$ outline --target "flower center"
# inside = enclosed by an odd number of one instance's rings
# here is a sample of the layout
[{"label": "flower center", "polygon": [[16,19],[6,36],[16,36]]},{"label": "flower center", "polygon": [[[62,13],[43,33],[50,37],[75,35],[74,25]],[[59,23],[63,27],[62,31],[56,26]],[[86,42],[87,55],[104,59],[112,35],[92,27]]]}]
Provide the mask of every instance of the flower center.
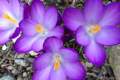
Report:
[{"label": "flower center", "polygon": [[98,33],[101,29],[102,28],[98,25],[93,25],[95,26],[91,26],[89,30],[89,32],[93,34]]},{"label": "flower center", "polygon": [[4,13],[3,16],[3,18],[13,23],[14,24],[18,24],[17,20],[13,17],[8,14],[9,13]]},{"label": "flower center", "polygon": [[36,24],[35,28],[36,32],[41,33],[43,33],[45,31],[42,25],[40,24]]},{"label": "flower center", "polygon": [[61,61],[60,56],[56,55],[58,56],[55,56],[54,65],[54,69],[55,71],[59,70],[61,63]]}]

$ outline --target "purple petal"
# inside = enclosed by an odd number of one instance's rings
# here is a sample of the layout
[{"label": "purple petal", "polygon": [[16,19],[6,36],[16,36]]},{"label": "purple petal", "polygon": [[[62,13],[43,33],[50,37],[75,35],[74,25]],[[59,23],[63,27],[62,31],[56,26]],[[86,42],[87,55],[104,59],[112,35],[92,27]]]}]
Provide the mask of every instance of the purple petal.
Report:
[{"label": "purple petal", "polygon": [[85,0],[85,7],[84,11],[87,23],[91,23],[95,24],[96,23],[102,18],[104,11],[103,7],[104,9],[104,7],[102,3],[102,0]]},{"label": "purple petal", "polygon": [[11,7],[10,6],[7,0],[0,0],[0,16],[2,12],[3,13],[6,12],[4,11],[9,12]]},{"label": "purple petal", "polygon": [[90,38],[87,33],[88,32],[84,32],[86,31],[82,28],[79,28],[76,33],[76,41],[81,45],[87,46],[90,42]]},{"label": "purple petal", "polygon": [[36,20],[38,22],[42,24],[43,22],[44,15],[45,11],[45,7],[43,3],[39,0],[33,0],[32,5],[31,3],[31,8],[32,18]]},{"label": "purple petal", "polygon": [[10,27],[10,23],[6,20],[4,18],[0,17],[0,31],[3,30],[8,30]]},{"label": "purple petal", "polygon": [[60,51],[58,50],[63,47],[63,43],[60,39],[53,37],[49,37],[51,38],[47,38],[45,41],[44,45],[43,46],[46,51],[56,52]]},{"label": "purple petal", "polygon": [[19,0],[8,0],[11,7],[11,10],[16,17],[21,15],[23,10],[23,7]]},{"label": "purple petal", "polygon": [[58,71],[55,71],[53,68],[50,75],[50,80],[67,80],[67,78],[63,68],[61,66]]},{"label": "purple petal", "polygon": [[24,19],[26,19],[30,18],[31,20],[31,12],[30,14],[31,10],[31,6],[27,4],[25,4],[24,7],[23,15],[24,13],[23,17],[24,15]]},{"label": "purple petal", "polygon": [[96,41],[101,44],[104,45],[111,45],[120,44],[120,28],[119,27],[111,26],[107,26],[103,28],[102,28],[101,32],[96,36]]},{"label": "purple petal", "polygon": [[79,60],[78,54],[77,53],[74,49],[66,48],[61,48],[63,49],[59,49],[61,50],[59,51],[63,58],[64,58],[65,62],[75,62]]},{"label": "purple petal", "polygon": [[69,80],[84,80],[86,75],[86,72],[83,66],[83,65],[80,64],[80,62],[75,62],[77,63],[65,63],[64,66],[65,70],[64,70],[66,74],[68,77],[69,78],[71,79]]},{"label": "purple petal", "polygon": [[33,37],[21,36],[16,42],[14,46],[15,50],[20,53],[22,52],[26,52],[30,51],[33,44],[36,40],[36,37]]},{"label": "purple petal", "polygon": [[101,67],[105,62],[106,58],[106,53],[104,47],[98,44],[93,41],[89,44],[90,45],[86,47],[85,50],[85,55],[89,61],[97,67]]},{"label": "purple petal", "polygon": [[37,52],[43,49],[43,44],[45,40],[45,38],[39,38],[33,43],[32,48],[32,50],[37,51]]},{"label": "purple petal", "polygon": [[20,30],[19,26],[18,29],[17,27],[11,38],[15,38],[19,35],[20,31]]},{"label": "purple petal", "polygon": [[50,70],[51,72],[51,66],[50,66],[46,67],[46,68],[39,71],[39,70],[34,72],[32,79],[33,80],[49,80]]},{"label": "purple petal", "polygon": [[36,22],[32,20],[26,19],[28,20],[24,20],[20,23],[20,27],[24,35],[28,36],[32,36],[36,34],[37,32],[36,33],[35,28]]},{"label": "purple petal", "polygon": [[59,10],[58,13],[58,18],[57,25],[61,25],[62,21],[62,14]]},{"label": "purple petal", "polygon": [[116,2],[117,3],[112,3],[108,5],[107,5],[105,13],[102,19],[99,24],[103,27],[104,26],[111,26],[109,25],[113,26],[119,24],[120,24],[120,3]]},{"label": "purple petal", "polygon": [[53,56],[54,55],[49,53],[45,53],[40,55],[36,58],[35,59],[33,63],[33,66],[34,70],[39,70],[39,71],[46,68],[51,65],[52,60]]},{"label": "purple petal", "polygon": [[65,24],[67,28],[73,31],[77,30],[77,29],[79,26],[84,25],[84,19],[83,15],[80,10],[81,9],[73,8],[69,8],[65,9],[65,10],[63,14],[63,19]]},{"label": "purple petal", "polygon": [[49,36],[54,36],[58,38],[61,38],[63,36],[64,32],[63,28],[61,26],[57,26],[57,27],[51,30],[49,34]]},{"label": "purple petal", "polygon": [[57,17],[58,17],[57,13],[57,9],[54,7],[52,6],[48,8],[45,14],[44,21],[44,25],[46,28],[51,30],[52,29],[56,26],[57,22]]},{"label": "purple petal", "polygon": [[6,42],[10,40],[10,38],[13,34],[15,30],[14,28],[11,29],[3,31],[0,31],[0,33],[2,36],[0,39],[0,43],[1,45],[6,43]]}]

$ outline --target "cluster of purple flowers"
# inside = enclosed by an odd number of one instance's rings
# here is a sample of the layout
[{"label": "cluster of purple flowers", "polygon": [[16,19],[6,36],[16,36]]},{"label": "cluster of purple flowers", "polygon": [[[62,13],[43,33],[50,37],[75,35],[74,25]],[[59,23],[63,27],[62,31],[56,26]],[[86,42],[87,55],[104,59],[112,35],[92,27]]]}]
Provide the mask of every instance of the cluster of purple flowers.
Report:
[{"label": "cluster of purple flowers", "polygon": [[[9,41],[17,37],[18,37],[16,41],[15,40],[14,48],[16,52],[21,53],[26,53],[32,51],[34,51],[38,53],[43,49],[44,53],[38,55],[35,59],[33,63],[33,67],[34,73],[32,79],[33,80],[83,80],[85,79],[86,71],[83,65],[80,61],[78,53],[73,49],[69,48],[65,48],[63,43],[62,38],[64,34],[64,27],[60,25],[60,22],[58,25],[58,21],[60,17],[57,10],[55,6],[51,6],[47,7],[39,0],[33,0],[31,4],[30,5],[26,4],[24,4],[18,0],[0,0],[0,33],[2,36],[0,39],[0,45],[3,45]],[[85,0],[85,4],[83,9],[82,9],[71,7],[66,8],[63,13],[62,17],[65,27],[73,32],[74,36],[75,36],[76,42],[84,47],[85,56],[89,62],[90,62],[97,67],[101,67],[105,62],[107,55],[106,56],[105,46],[109,46],[113,45],[120,44],[120,27],[119,29],[120,21],[120,2],[116,2],[105,5],[103,4],[103,0]],[[19,37],[17,36],[20,35]]]}]

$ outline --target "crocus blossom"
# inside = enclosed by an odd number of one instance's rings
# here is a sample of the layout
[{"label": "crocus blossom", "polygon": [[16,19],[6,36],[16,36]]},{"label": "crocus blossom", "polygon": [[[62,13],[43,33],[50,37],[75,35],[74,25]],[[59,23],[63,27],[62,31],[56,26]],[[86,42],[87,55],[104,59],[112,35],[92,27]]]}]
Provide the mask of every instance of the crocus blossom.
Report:
[{"label": "crocus blossom", "polygon": [[46,52],[40,55],[36,58],[35,59],[33,63],[34,72],[33,75],[32,80],[84,80],[85,78],[86,73],[84,68],[82,64],[80,62],[79,58],[77,54],[73,49],[65,48],[63,47],[63,43],[60,39],[53,37],[49,37],[51,38],[46,39],[44,45],[44,51]]},{"label": "crocus blossom", "polygon": [[36,51],[38,52],[39,51],[43,48],[43,44],[45,39],[51,36],[55,36],[59,38],[61,38],[63,34],[63,32],[64,32],[62,27],[56,25],[58,18],[57,9],[53,6],[51,6],[47,8],[45,8],[44,4],[39,0],[33,0],[31,6],[26,6],[24,12],[25,10],[24,14],[25,13],[24,19],[20,24],[21,29],[22,33],[21,37],[16,41],[15,45],[15,49],[17,52],[21,52]]},{"label": "crocus blossom", "polygon": [[20,30],[19,29],[19,24],[23,17],[23,4],[18,1],[20,0],[0,0],[0,36],[1,34],[0,43],[1,45],[5,44],[7,42],[12,38],[17,36]]},{"label": "crocus blossom", "polygon": [[76,40],[78,43],[79,44],[84,46],[85,48],[85,55],[90,62],[94,64],[94,65],[98,67],[104,64],[106,58],[106,54],[104,46],[106,46],[118,44],[120,43],[120,27],[119,29],[118,24],[120,24],[120,2],[115,2],[105,5],[104,5],[102,0],[85,0],[85,5],[82,12],[80,9],[76,8],[68,7],[70,8],[65,9],[63,16],[63,19],[66,27],[71,30],[75,32],[76,34]]}]

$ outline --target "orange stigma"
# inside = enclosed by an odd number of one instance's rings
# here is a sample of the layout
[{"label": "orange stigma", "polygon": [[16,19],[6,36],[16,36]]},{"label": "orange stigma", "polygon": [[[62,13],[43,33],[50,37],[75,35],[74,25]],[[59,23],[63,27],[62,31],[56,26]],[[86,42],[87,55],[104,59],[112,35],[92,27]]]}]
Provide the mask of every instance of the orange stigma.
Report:
[{"label": "orange stigma", "polygon": [[44,29],[42,25],[38,24],[36,24],[35,28],[36,32],[40,33],[45,31],[44,30]]},{"label": "orange stigma", "polygon": [[13,23],[14,24],[18,24],[17,20],[13,17],[8,14],[9,13],[4,13],[3,16],[3,18]]},{"label": "orange stigma", "polygon": [[61,62],[60,57],[61,56],[56,56],[55,59],[54,65],[54,69],[55,71],[59,70]]},{"label": "orange stigma", "polygon": [[99,32],[101,29],[102,28],[98,25],[94,25],[93,27],[92,25],[89,31],[89,32],[94,34]]}]

